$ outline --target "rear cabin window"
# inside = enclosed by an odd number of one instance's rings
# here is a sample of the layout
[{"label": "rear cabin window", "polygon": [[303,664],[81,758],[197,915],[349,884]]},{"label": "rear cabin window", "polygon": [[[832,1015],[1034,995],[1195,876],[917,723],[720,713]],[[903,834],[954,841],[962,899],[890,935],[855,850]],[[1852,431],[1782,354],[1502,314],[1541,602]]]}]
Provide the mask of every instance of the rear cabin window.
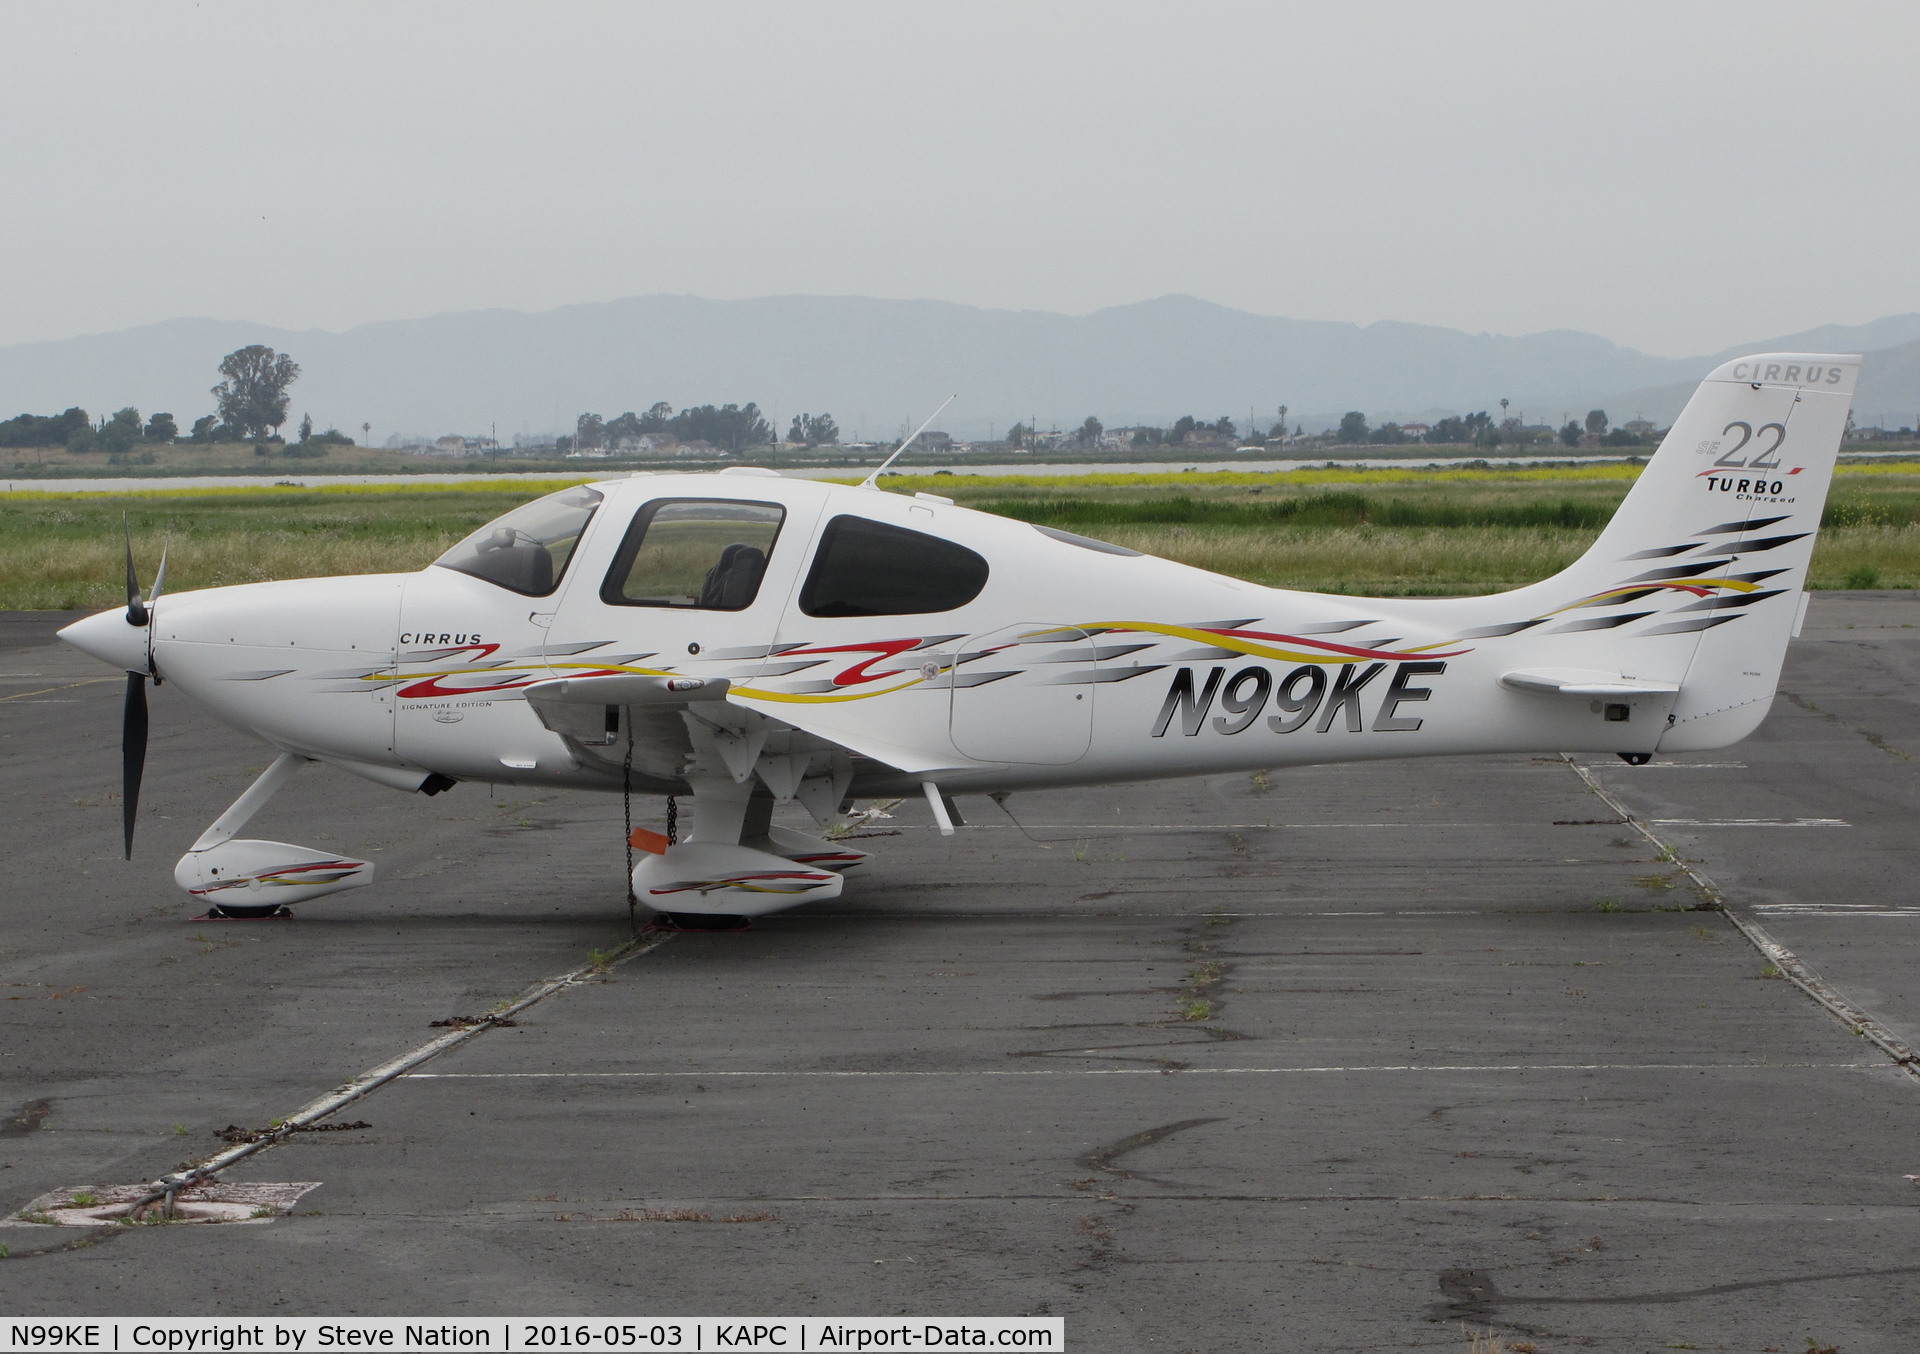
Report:
[{"label": "rear cabin window", "polygon": [[812,617],[847,617],[919,614],[954,610],[972,601],[982,591],[989,574],[988,562],[975,551],[938,537],[860,517],[843,515],[829,521],[800,596],[801,611]]},{"label": "rear cabin window", "polygon": [[602,585],[601,596],[607,604],[740,611],[753,604],[785,514],[778,504],[719,500],[661,500],[644,506],[636,515]]}]

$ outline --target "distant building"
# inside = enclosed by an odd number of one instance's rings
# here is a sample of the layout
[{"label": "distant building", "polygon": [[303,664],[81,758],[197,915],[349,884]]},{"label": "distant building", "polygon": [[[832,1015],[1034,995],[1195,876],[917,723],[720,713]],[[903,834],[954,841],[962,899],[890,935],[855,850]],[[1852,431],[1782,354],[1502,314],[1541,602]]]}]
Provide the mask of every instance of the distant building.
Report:
[{"label": "distant building", "polygon": [[493,438],[468,437],[457,435],[447,435],[436,439],[430,443],[423,442],[409,445],[405,449],[413,454],[444,457],[471,457],[489,454],[498,450],[498,444]]},{"label": "distant building", "polygon": [[1432,430],[1431,425],[1416,422],[1414,423],[1404,423],[1400,425],[1402,431],[1410,440],[1417,440],[1425,438]]}]

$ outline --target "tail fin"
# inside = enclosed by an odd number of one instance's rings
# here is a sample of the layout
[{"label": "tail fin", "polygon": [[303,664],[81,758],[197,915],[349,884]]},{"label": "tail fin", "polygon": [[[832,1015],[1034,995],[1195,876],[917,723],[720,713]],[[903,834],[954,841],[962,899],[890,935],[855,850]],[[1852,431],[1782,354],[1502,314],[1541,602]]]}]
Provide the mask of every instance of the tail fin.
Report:
[{"label": "tail fin", "polygon": [[1621,673],[1680,686],[1659,750],[1678,751],[1725,746],[1751,733],[1770,709],[1787,645],[1800,617],[1807,571],[1842,438],[1861,358],[1857,355],[1765,354],[1725,363],[1705,379],[1600,537],[1583,557],[1558,575],[1521,591],[1544,623],[1532,634],[1567,638],[1536,650],[1540,661],[1562,661],[1578,648],[1591,663],[1604,652]]}]

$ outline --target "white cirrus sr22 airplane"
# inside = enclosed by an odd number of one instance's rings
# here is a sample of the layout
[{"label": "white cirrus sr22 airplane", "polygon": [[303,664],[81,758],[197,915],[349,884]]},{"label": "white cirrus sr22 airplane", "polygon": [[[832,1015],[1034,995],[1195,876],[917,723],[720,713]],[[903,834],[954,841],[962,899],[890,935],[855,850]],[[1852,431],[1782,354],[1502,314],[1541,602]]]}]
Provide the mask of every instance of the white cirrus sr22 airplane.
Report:
[{"label": "white cirrus sr22 airplane", "polygon": [[1468,599],[1362,599],[1261,587],[1063,532],[960,508],[942,499],[785,479],[763,470],[639,475],[563,490],[516,508],[417,573],[265,582],[142,599],[128,554],[129,605],[72,623],[61,637],[129,673],[124,744],[128,854],[146,737],[146,681],[165,682],[282,754],[178,862],[176,880],[224,916],[260,915],[372,880],[370,863],[238,834],[302,762],[323,761],[398,791],[433,794],[467,781],[692,797],[687,832],[675,842],[646,836],[632,882],[639,899],[684,925],[719,924],[838,895],[862,853],[771,823],[772,808],[795,800],[826,826],[856,797],[925,795],[943,831],[952,832],[952,797],[1368,759],[1515,752],[1614,752],[1637,764],[1656,754],[1722,748],[1751,734],[1770,709],[1787,644],[1804,613],[1807,571],[1858,371],[1858,356],[1766,354],[1724,364],[1704,381],[1592,549],[1562,573],[1512,592]]}]

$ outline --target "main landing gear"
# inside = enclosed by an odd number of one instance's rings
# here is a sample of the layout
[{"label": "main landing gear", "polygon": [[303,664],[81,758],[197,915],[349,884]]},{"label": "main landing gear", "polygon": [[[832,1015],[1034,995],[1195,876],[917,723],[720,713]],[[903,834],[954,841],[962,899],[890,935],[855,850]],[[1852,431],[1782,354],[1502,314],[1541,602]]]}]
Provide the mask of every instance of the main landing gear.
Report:
[{"label": "main landing gear", "polygon": [[736,929],[755,916],[840,896],[843,874],[863,864],[867,854],[771,823],[774,805],[797,801],[823,826],[834,818],[852,779],[851,765],[845,751],[721,702],[700,701],[679,711],[689,740],[680,774],[692,795],[691,813],[682,815],[680,841],[662,844],[656,837],[630,875],[634,898],[659,913],[663,924],[685,929]]},{"label": "main landing gear", "polygon": [[693,795],[691,818],[681,841],[648,853],[633,870],[632,883],[636,898],[658,912],[662,924],[685,930],[738,930],[753,917],[841,894],[842,873],[864,863],[867,854],[770,823],[775,797],[762,786],[725,777],[690,776]]}]

